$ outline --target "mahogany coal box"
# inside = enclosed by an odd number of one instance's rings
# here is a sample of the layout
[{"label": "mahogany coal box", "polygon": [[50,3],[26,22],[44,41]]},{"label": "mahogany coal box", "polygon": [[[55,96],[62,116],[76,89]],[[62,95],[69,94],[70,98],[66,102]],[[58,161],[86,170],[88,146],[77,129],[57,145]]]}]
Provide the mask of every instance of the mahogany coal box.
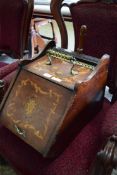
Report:
[{"label": "mahogany coal box", "polygon": [[50,42],[41,53],[41,54],[32,60],[24,61],[19,65],[19,69],[4,98],[1,104],[1,115],[1,123],[25,142],[31,146],[35,149],[41,154],[45,157],[51,157],[56,156],[62,152],[71,141],[74,137],[76,133],[77,135],[83,127],[89,120],[90,117],[93,112],[100,109],[103,101],[104,89],[108,71],[109,57],[108,55],[103,55],[101,59],[99,59],[89,56],[83,54],[79,54],[74,52],[69,52],[63,49],[57,48]]}]

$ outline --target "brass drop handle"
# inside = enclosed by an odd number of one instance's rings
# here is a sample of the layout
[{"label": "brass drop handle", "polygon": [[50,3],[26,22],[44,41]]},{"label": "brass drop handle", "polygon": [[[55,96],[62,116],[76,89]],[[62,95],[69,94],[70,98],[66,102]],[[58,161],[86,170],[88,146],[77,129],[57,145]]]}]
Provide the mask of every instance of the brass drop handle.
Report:
[{"label": "brass drop handle", "polygon": [[[53,54],[54,57],[62,60],[68,61],[72,63],[72,66],[70,70],[70,74],[73,75],[77,75],[78,73],[78,71],[74,71],[73,69],[76,63],[76,61],[75,57],[68,55],[70,56],[63,54],[65,53],[62,54],[58,52],[51,51],[51,52],[55,52]],[[52,65],[52,63],[51,54],[47,53],[48,58],[48,62],[47,60],[46,65]]]},{"label": "brass drop handle", "polygon": [[70,71],[71,75],[78,75],[78,71],[73,70],[76,63],[76,61],[75,57],[72,57],[71,62],[73,64]]},{"label": "brass drop handle", "polygon": [[16,131],[19,135],[24,137],[25,139],[25,131],[20,128],[15,124],[14,126],[16,130]]},{"label": "brass drop handle", "polygon": [[47,53],[48,58],[48,62],[47,60],[46,65],[52,65],[52,60],[50,55],[48,54]]}]

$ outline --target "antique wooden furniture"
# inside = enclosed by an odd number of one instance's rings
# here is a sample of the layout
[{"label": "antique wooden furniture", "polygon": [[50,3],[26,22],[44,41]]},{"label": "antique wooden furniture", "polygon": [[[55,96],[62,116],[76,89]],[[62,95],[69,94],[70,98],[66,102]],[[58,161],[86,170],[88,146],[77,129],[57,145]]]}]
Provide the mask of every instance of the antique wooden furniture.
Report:
[{"label": "antique wooden furniture", "polygon": [[51,3],[51,10],[54,17],[58,24],[60,30],[62,45],[62,47],[67,48],[68,42],[68,38],[65,25],[61,13],[61,7],[67,6],[70,10],[74,29],[75,37],[75,46],[74,50],[77,51],[79,44],[79,39],[80,29],[81,25],[86,25],[87,27],[87,32],[85,37],[84,46],[84,52],[85,54],[94,56],[100,58],[103,53],[108,53],[110,56],[110,62],[108,78],[107,84],[110,88],[110,92],[114,94],[113,100],[114,99],[116,99],[117,83],[116,85],[117,79],[116,73],[117,65],[117,43],[116,45],[117,39],[117,31],[116,33],[117,27],[117,4],[115,3],[101,2],[103,1],[92,2],[78,1],[77,3],[73,3],[69,4],[63,2],[63,0],[52,0]]},{"label": "antique wooden furniture", "polygon": [[[53,16],[51,12],[50,6],[51,0],[47,5],[47,1],[45,5],[45,1],[41,2],[43,1],[41,1],[36,2],[35,0],[34,5],[34,14],[33,15],[41,18],[48,19],[53,19]],[[64,15],[64,19],[67,20],[69,20],[71,18],[70,15],[69,10],[65,7],[66,8],[62,9],[62,14]]]},{"label": "antique wooden furniture", "polygon": [[24,0],[17,1],[19,0],[14,1],[12,0],[9,1],[9,5],[7,5],[8,2],[4,0],[0,2],[0,8],[1,6],[0,15],[0,24],[1,28],[0,33],[0,49],[1,53],[5,53],[15,58],[23,58],[24,54],[24,51],[27,50],[29,51],[28,46],[28,38],[30,26],[31,16],[32,18],[33,6],[33,0],[29,0],[28,3],[26,0],[22,1]]},{"label": "antique wooden furniture", "polygon": [[102,150],[98,152],[96,157],[95,164],[91,170],[91,175],[96,175],[101,174],[99,175],[104,175],[108,174],[109,175],[114,174],[114,168],[117,172],[116,167],[117,169],[117,136],[115,135],[111,135],[113,136],[110,136],[106,144]]},{"label": "antique wooden furniture", "polygon": [[1,105],[1,123],[11,130],[15,134],[26,142],[31,145],[37,150],[44,156],[54,156],[62,151],[64,147],[66,147],[65,143],[61,145],[61,149],[58,149],[59,143],[62,140],[69,140],[68,130],[72,129],[72,123],[77,122],[77,128],[81,129],[86,121],[90,119],[88,118],[86,119],[79,115],[83,111],[87,108],[89,109],[93,106],[93,110],[97,109],[99,110],[103,100],[104,89],[108,71],[109,57],[108,55],[104,55],[100,60],[96,58],[89,56],[81,54],[73,53],[68,52],[63,49],[57,49],[54,42],[50,42],[46,47],[39,57],[28,62],[24,61],[21,65],[15,79],[9,89],[8,92]]},{"label": "antique wooden furniture", "polygon": [[[4,85],[4,93],[5,93],[8,86],[11,80],[11,79],[15,73],[14,70],[16,70],[18,67],[19,60],[24,58],[31,58],[33,54],[32,53],[32,47],[30,30],[30,22],[32,17],[33,9],[33,0],[25,1],[27,0],[10,0],[8,5],[8,1],[4,0],[1,0],[0,3],[0,51],[1,57],[0,57],[3,61],[0,62],[0,79],[1,79],[0,83],[0,87],[3,88],[3,83]],[[6,63],[8,64],[3,63],[8,57],[8,60],[10,56],[11,57],[15,59],[17,61],[12,61],[14,62],[10,64]],[[0,96],[3,96],[2,93],[0,93]],[[3,92],[3,89],[0,90]]]},{"label": "antique wooden furniture", "polygon": [[[106,110],[102,120],[100,124],[101,124],[101,133],[100,138],[98,135],[98,137],[103,144],[103,148],[99,151],[96,157],[96,159],[92,167],[94,168],[92,169],[91,170],[91,175],[95,174],[93,175],[101,174],[99,175],[110,174],[108,175],[115,174],[111,172],[115,169],[116,171],[117,169],[117,125],[116,121],[117,113],[117,100],[110,108],[109,110]],[[108,136],[108,140],[106,142],[105,138],[107,138]],[[97,126],[99,124],[98,122]]]},{"label": "antique wooden furniture", "polygon": [[[112,105],[105,100],[102,110],[82,129],[80,133],[78,133],[74,139],[69,145],[63,153],[57,158],[52,160],[43,158],[40,154],[31,147],[24,142],[4,127],[0,125],[0,152],[10,163],[14,168],[18,174],[27,175],[33,175],[38,173],[40,175],[50,175],[54,174],[59,175],[81,175],[79,174],[86,175],[95,175],[99,174],[101,175],[105,175],[105,169],[109,169],[111,164],[115,169],[116,163],[116,138],[112,138],[107,145],[110,145],[108,151],[108,155],[106,149],[103,152],[103,146],[107,143],[107,138],[114,134],[117,135],[117,125],[116,121],[117,111],[117,102]],[[101,150],[101,155],[103,155],[104,159],[100,158],[101,159],[97,160],[95,165],[96,153]],[[85,117],[89,117],[87,113]],[[100,157],[100,155],[98,152],[98,157]],[[60,141],[63,142],[63,140]]]},{"label": "antique wooden furniture", "polygon": [[[33,38],[32,36],[32,42],[34,46],[32,48],[36,50],[38,52],[40,52],[45,47],[47,42],[49,41],[47,40],[55,40],[55,36],[54,27],[53,21],[49,19],[44,19],[38,18],[34,16],[32,20],[31,19],[32,33]],[[50,36],[46,36],[46,34],[44,35],[40,34],[40,29],[43,25],[43,29],[44,28],[49,25],[50,27]]]}]

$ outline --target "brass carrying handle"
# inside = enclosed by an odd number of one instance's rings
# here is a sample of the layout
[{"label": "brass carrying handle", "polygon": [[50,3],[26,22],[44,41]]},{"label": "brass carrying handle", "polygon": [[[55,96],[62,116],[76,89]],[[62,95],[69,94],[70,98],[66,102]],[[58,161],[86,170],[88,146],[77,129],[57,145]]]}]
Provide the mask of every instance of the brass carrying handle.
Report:
[{"label": "brass carrying handle", "polygon": [[77,48],[77,52],[80,54],[84,53],[83,52],[83,51],[84,37],[86,33],[87,29],[87,26],[86,25],[82,25],[80,29],[80,33],[79,42],[79,47]]},{"label": "brass carrying handle", "polygon": [[72,61],[71,61],[73,65],[72,66],[70,71],[71,75],[78,75],[78,71],[73,70],[76,63],[76,60],[74,56]]},{"label": "brass carrying handle", "polygon": [[47,53],[48,58],[48,62],[47,60],[46,65],[52,65],[52,60],[50,55],[48,54]]},{"label": "brass carrying handle", "polygon": [[[76,63],[76,61],[75,57],[70,57],[72,58],[68,60],[72,63],[72,66],[70,72],[71,75],[77,75],[78,73],[78,71],[74,71],[73,69]],[[52,65],[52,61],[51,56],[50,54],[47,54],[48,58],[48,62],[47,60],[46,65]],[[60,60],[59,56],[60,58],[61,54],[57,53],[53,56],[59,58]],[[64,61],[64,58],[60,59],[62,60],[63,59]],[[66,60],[66,55],[65,58]],[[57,54],[58,54],[58,55],[57,56]]]},{"label": "brass carrying handle", "polygon": [[16,130],[16,131],[19,135],[24,137],[25,139],[25,131],[20,128],[15,124],[14,126]]}]

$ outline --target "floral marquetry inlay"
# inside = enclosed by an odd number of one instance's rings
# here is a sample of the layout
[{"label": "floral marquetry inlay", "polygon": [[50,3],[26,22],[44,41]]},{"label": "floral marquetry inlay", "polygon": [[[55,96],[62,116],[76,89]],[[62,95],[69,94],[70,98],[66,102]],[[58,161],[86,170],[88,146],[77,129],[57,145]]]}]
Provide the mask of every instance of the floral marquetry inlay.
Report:
[{"label": "floral marquetry inlay", "polygon": [[26,102],[28,103],[25,103],[24,109],[27,116],[28,115],[29,116],[33,114],[33,113],[36,109],[37,105],[36,101],[34,99],[30,99]]},{"label": "floral marquetry inlay", "polygon": [[[58,106],[59,106],[60,100],[62,97],[62,95],[57,93],[50,88],[46,90],[38,84],[32,80],[30,79],[24,79],[18,82],[16,90],[14,92],[12,100],[8,103],[6,111],[7,111],[7,115],[14,124],[14,126],[16,125],[20,128],[25,131],[29,131],[30,129],[30,132],[41,140],[45,140],[44,139],[47,134],[49,127],[49,125],[54,116]],[[38,122],[38,125],[37,124],[35,121],[35,117]],[[27,90],[29,87],[30,91]],[[46,112],[45,109],[45,105],[46,107]],[[24,95],[25,93],[25,97],[24,99]],[[46,104],[48,101],[48,105]],[[18,109],[19,106],[19,111]],[[18,116],[20,117],[16,117],[17,116]],[[35,125],[34,122],[36,123]]]}]

